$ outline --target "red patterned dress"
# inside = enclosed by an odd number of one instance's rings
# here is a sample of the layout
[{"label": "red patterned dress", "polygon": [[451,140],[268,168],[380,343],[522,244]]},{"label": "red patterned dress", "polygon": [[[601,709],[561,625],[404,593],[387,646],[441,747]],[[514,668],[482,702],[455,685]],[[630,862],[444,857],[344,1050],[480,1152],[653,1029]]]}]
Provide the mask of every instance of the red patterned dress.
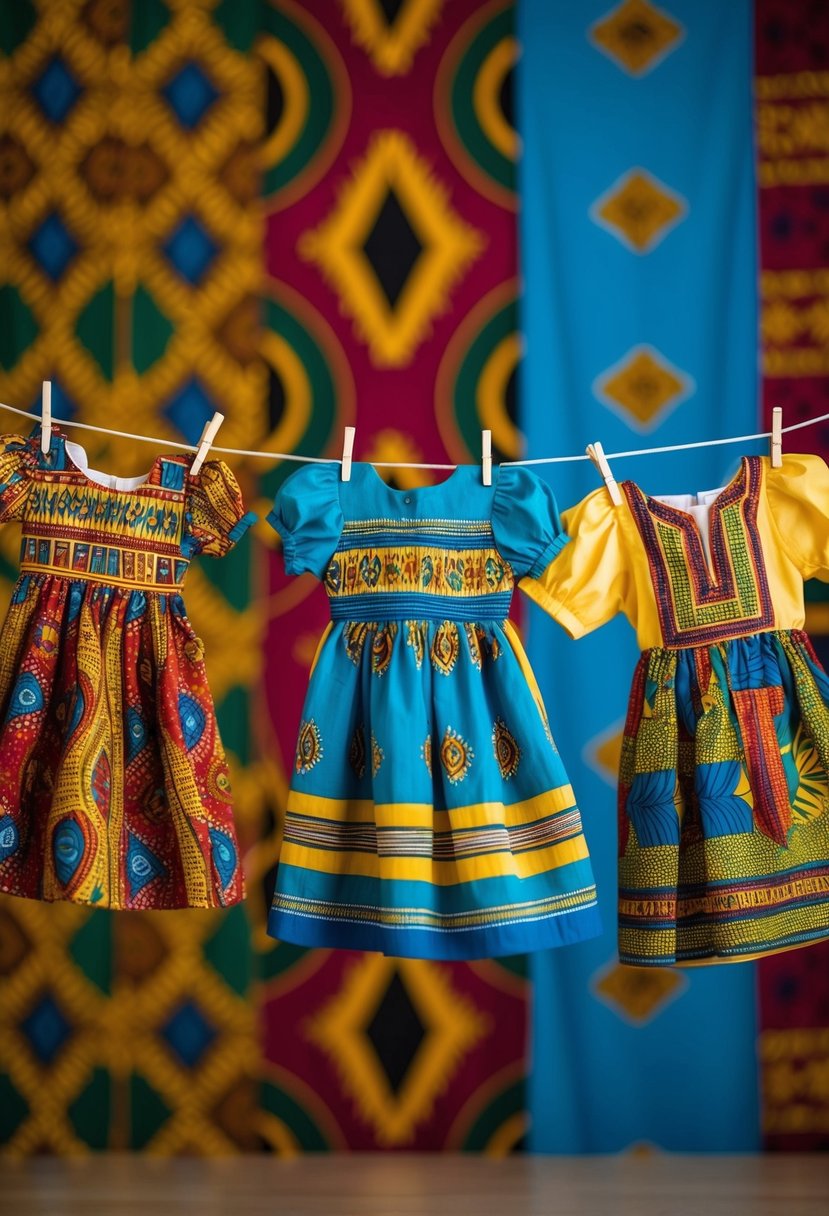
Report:
[{"label": "red patterned dress", "polygon": [[189,456],[157,457],[146,478],[120,479],[88,469],[85,452],[55,429],[48,457],[41,454],[39,434],[0,438],[0,522],[22,522],[21,568],[0,637],[0,890],[22,896],[124,909],[227,906],[244,898],[226,762],[202,658],[203,648],[187,618],[180,592],[192,555],[224,555],[250,524],[233,473],[221,462],[207,462],[196,477],[189,475]]}]

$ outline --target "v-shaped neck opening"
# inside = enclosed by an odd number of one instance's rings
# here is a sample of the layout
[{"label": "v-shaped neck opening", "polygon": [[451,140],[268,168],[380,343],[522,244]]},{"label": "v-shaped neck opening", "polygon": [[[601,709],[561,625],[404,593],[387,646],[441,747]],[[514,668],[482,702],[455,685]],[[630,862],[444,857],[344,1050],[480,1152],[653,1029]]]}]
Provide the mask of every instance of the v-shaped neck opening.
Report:
[{"label": "v-shaped neck opening", "polygon": [[[723,572],[717,568],[713,533],[716,526],[722,530],[721,511],[725,498],[741,484],[745,487],[747,474],[748,456],[740,459],[740,466],[728,483],[717,491],[702,491],[702,497],[712,492],[715,496],[708,502],[707,531],[707,544],[695,515],[690,511],[666,501],[658,496],[648,494],[634,482],[628,482],[643,498],[649,510],[653,513],[655,506],[680,516],[686,521],[685,533],[693,538],[692,547],[697,549],[706,573],[709,586],[713,589],[721,586]],[[701,494],[689,494],[665,495],[664,498],[699,498]]]}]

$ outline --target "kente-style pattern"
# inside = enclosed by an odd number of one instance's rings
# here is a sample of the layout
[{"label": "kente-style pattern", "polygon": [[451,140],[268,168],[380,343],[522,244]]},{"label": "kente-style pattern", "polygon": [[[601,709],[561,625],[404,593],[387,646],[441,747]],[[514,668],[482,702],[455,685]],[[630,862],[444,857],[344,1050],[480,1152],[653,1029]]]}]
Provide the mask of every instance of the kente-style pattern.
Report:
[{"label": "kente-style pattern", "polygon": [[778,470],[764,457],[744,457],[734,478],[722,491],[705,494],[711,563],[709,567],[695,517],[669,497],[661,502],[625,481],[623,504],[616,509],[602,490],[563,516],[573,539],[540,579],[539,600],[578,637],[623,609],[642,640],[662,642],[645,646],[634,675],[621,745],[618,787],[619,855],[619,957],[623,963],[648,966],[754,958],[829,937],[829,681],[803,628],[803,577],[829,577],[829,470],[819,457],[787,454]]},{"label": "kente-style pattern", "polygon": [[[829,381],[826,335],[821,322],[829,307],[829,283],[825,247],[825,200],[829,161],[825,135],[829,88],[829,11],[825,7],[792,5],[783,0],[755,0],[755,99],[760,316],[762,355],[762,429],[770,430],[772,406],[782,406],[785,424],[825,413]],[[805,1152],[829,1148],[829,1093],[822,1081],[829,1071],[829,942],[760,961],[758,968],[760,1089],[763,1142],[766,1149]],[[829,587],[814,580],[806,585],[806,627],[824,667],[829,667]],[[826,434],[820,426],[807,430],[811,449],[829,457]]]},{"label": "kente-style pattern", "polygon": [[12,436],[0,440],[0,519],[22,522],[22,565],[0,637],[0,743],[4,764],[0,889],[10,894],[118,908],[224,907],[240,901],[243,891],[226,759],[218,733],[202,653],[178,592],[192,554],[224,554],[250,525],[234,477],[226,466],[210,462],[194,477],[188,473],[188,457],[156,457],[146,480],[128,490],[101,485],[75,464],[61,431],[54,429],[49,454],[41,454],[39,430],[29,440]]},{"label": "kente-style pattern", "polygon": [[282,536],[286,565],[291,573],[317,572],[328,593],[332,621],[316,657],[304,709],[282,840],[269,933],[297,944],[366,948],[409,957],[461,959],[561,944],[595,933],[595,895],[578,808],[552,740],[531,670],[507,617],[513,585],[530,569],[538,571],[566,543],[556,529],[557,512],[546,487],[525,470],[501,468],[495,487],[483,487],[473,465],[459,468],[445,483],[404,493],[387,488],[370,465],[354,464],[350,482],[341,483],[336,465],[315,466],[295,472],[278,494],[269,520]]},{"label": "kente-style pattern", "polygon": [[740,475],[717,500],[710,530],[712,569],[703,555],[699,531],[692,517],[645,495],[632,481],[622,485],[647,553],[665,646],[688,646],[756,632],[773,626],[773,610],[756,525],[757,506],[762,475],[758,458],[743,458]]}]

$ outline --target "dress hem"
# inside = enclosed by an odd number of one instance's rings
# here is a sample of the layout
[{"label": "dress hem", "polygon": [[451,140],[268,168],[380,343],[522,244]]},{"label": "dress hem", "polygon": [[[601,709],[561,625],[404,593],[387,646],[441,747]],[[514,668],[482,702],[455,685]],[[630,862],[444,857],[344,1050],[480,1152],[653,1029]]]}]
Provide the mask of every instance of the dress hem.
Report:
[{"label": "dress hem", "polygon": [[191,902],[181,902],[163,905],[150,905],[114,903],[101,900],[79,899],[68,896],[51,897],[41,893],[31,893],[14,890],[0,884],[0,895],[52,904],[68,904],[116,912],[129,911],[161,911],[204,910],[209,911],[224,910],[245,902],[246,896],[244,889],[235,897],[222,902],[199,903]]},{"label": "dress hem", "polygon": [[463,961],[521,954],[573,944],[599,936],[603,930],[597,904],[593,903],[555,917],[546,917],[532,924],[505,926],[486,926],[460,932],[434,931],[408,927],[397,929],[379,925],[307,918],[272,908],[269,914],[267,934],[277,940],[307,947],[352,949],[382,953],[390,957],[403,957],[450,961]]}]

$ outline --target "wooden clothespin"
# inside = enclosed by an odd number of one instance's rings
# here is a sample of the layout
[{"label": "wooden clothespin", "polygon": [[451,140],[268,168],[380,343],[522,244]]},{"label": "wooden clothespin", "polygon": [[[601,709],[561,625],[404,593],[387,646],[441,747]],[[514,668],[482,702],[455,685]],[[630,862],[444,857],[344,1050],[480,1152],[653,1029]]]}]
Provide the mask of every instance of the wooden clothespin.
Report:
[{"label": "wooden clothespin", "polygon": [[41,438],[41,452],[45,455],[49,454],[51,447],[52,423],[52,383],[48,380],[43,382],[42,389]]},{"label": "wooden clothespin", "polygon": [[491,430],[487,429],[482,431],[482,480],[484,486],[492,486],[492,434]]},{"label": "wooden clothespin", "polygon": [[596,442],[587,446],[586,453],[598,470],[604,481],[614,506],[619,506],[622,502],[622,497],[600,442]]},{"label": "wooden clothespin", "polygon": [[772,410],[772,427],[770,449],[770,457],[771,467],[776,468],[782,468],[782,441],[783,431],[782,408],[776,405]]},{"label": "wooden clothespin", "polygon": [[356,428],[352,426],[348,426],[344,428],[344,435],[341,465],[341,481],[350,481],[351,477],[352,463],[352,456],[356,432]]},{"label": "wooden clothespin", "polygon": [[190,469],[190,473],[193,477],[198,474],[218,431],[224,420],[224,415],[217,411],[204,427],[196,454]]}]

